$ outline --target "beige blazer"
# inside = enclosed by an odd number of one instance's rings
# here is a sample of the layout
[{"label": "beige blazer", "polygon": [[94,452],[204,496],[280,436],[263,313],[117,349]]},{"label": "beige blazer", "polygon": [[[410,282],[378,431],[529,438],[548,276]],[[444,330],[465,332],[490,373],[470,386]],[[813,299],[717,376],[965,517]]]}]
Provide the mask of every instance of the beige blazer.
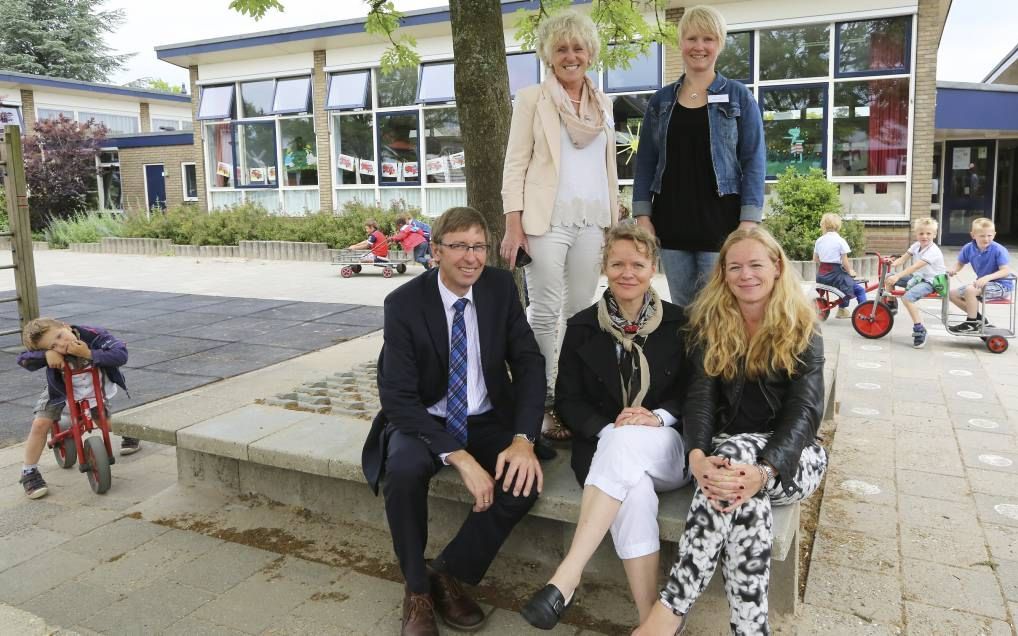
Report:
[{"label": "beige blazer", "polygon": [[[521,89],[516,95],[504,167],[502,193],[504,213],[522,211],[522,224],[524,232],[529,235],[543,235],[548,231],[557,194],[560,162],[561,124],[558,111],[553,101],[538,84]],[[605,115],[605,130],[607,137],[605,159],[608,178],[612,225],[618,221],[618,185],[612,104],[609,98],[599,91],[598,98]]]}]

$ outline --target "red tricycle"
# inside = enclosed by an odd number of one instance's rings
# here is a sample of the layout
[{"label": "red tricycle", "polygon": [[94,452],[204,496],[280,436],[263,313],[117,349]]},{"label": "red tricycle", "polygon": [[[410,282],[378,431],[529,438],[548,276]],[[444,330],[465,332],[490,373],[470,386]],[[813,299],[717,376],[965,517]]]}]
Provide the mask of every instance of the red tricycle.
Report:
[{"label": "red tricycle", "polygon": [[[66,411],[58,422],[54,422],[48,445],[52,450],[60,468],[70,468],[80,459],[78,470],[86,474],[91,488],[98,495],[108,491],[111,485],[111,465],[115,463],[110,438],[107,410],[103,398],[102,383],[99,369],[92,365],[79,369],[73,369],[65,362],[63,370],[63,376],[67,401]],[[94,407],[89,398],[75,399],[73,377],[89,373],[93,388]],[[84,436],[94,430],[101,430],[101,435]]]},{"label": "red tricycle", "polygon": [[[878,258],[878,272],[877,281],[863,282],[867,292],[875,292],[872,299],[860,304],[853,310],[851,318],[853,327],[857,333],[865,338],[874,339],[883,337],[892,329],[898,306],[897,297],[905,295],[905,289],[886,290],[883,285],[897,256],[884,256],[875,252],[866,252]],[[986,323],[980,330],[967,333],[955,333],[948,330],[949,335],[980,337],[990,352],[1003,353],[1009,348],[1008,340],[1015,337],[1015,301],[1013,293],[1009,298],[990,300],[980,298],[981,312],[986,315],[986,305],[1009,305],[1008,323],[1006,327],[998,327]],[[814,302],[819,318],[824,321],[829,317],[830,311],[838,307],[845,297],[844,293],[833,287],[817,283],[815,287],[816,295]],[[933,292],[923,298],[939,300],[941,304],[939,313],[919,309],[937,319],[947,328],[953,316],[950,311],[951,306],[945,282],[944,294]],[[1016,280],[1011,275],[1008,280]]]}]

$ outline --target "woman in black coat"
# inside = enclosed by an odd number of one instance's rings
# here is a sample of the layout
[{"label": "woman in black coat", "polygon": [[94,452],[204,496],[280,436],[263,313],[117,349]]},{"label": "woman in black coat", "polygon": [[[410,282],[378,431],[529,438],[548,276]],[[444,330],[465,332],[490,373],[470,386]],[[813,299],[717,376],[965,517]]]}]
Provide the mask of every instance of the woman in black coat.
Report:
[{"label": "woman in black coat", "polygon": [[579,483],[584,487],[579,521],[569,552],[547,585],[530,599],[522,614],[533,626],[551,630],[571,600],[586,564],[610,529],[642,621],[649,613],[657,597],[657,576],[659,559],[658,492],[676,489],[689,481],[679,422],[685,353],[679,329],[685,324],[682,308],[660,300],[651,286],[658,258],[657,240],[646,230],[635,225],[621,225],[608,231],[602,264],[609,286],[598,303],[574,315],[568,322],[558,364],[556,409],[574,435],[572,465]]}]

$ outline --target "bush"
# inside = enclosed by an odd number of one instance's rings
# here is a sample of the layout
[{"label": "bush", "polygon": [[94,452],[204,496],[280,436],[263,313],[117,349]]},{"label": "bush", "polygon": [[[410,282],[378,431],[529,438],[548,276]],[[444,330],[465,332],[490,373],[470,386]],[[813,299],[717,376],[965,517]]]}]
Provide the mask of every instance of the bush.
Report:
[{"label": "bush", "polygon": [[10,226],[7,209],[6,197],[4,188],[0,185],[0,231],[4,232],[9,231]]},{"label": "bush", "polygon": [[344,248],[365,238],[363,227],[365,218],[374,218],[379,224],[381,230],[387,234],[394,233],[396,209],[387,210],[352,202],[346,205],[342,214],[337,215],[327,211],[312,213],[299,217],[274,216],[258,204],[241,204],[207,214],[194,206],[180,206],[163,211],[156,209],[147,214],[130,214],[124,224],[122,237],[157,238],[169,239],[176,244],[211,245],[236,245],[242,240],[277,240],[326,243],[330,248]]},{"label": "bush", "polygon": [[[764,220],[764,225],[782,246],[791,260],[811,261],[815,242],[821,234],[820,221],[823,215],[829,213],[841,213],[842,209],[838,186],[828,181],[821,169],[814,168],[805,174],[799,173],[790,167],[778,179],[775,185],[775,195],[771,202],[771,211]],[[840,234],[848,243],[854,256],[862,256],[865,249],[862,221],[844,220]]]},{"label": "bush", "polygon": [[48,225],[43,231],[44,239],[54,248],[66,248],[72,243],[79,243],[98,242],[103,237],[122,236],[123,222],[120,214],[95,211],[76,213],[68,218],[51,218]]}]

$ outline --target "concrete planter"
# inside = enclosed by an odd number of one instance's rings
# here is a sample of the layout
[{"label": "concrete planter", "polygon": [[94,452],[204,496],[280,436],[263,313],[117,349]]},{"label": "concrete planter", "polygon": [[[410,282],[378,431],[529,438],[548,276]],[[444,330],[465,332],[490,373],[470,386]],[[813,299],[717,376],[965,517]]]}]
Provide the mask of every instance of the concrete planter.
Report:
[{"label": "concrete planter", "polygon": [[[859,276],[871,280],[877,277],[878,262],[876,256],[863,256],[865,257],[850,258],[850,262],[853,268]],[[801,279],[805,282],[816,281],[816,264],[811,261],[790,261],[793,270],[800,275]]]},{"label": "concrete planter", "polygon": [[104,253],[161,256],[171,255],[175,256],[217,258],[246,258],[268,260],[283,260],[331,262],[332,250],[324,243],[293,242],[285,241],[240,241],[240,245],[230,246],[213,246],[175,245],[168,239],[129,238],[103,238],[99,243],[76,243],[69,246],[72,251],[91,253]]}]

